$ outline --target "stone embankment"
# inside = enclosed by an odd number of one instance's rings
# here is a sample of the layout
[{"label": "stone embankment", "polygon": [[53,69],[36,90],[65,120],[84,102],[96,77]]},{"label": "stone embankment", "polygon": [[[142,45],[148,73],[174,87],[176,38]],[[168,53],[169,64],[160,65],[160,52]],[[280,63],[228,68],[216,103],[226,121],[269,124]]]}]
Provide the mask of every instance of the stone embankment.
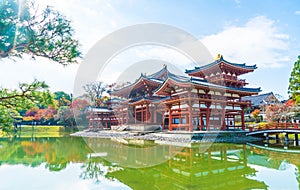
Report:
[{"label": "stone embankment", "polygon": [[96,130],[83,130],[85,131],[80,131],[70,135],[73,136],[84,137],[107,138],[117,138],[130,139],[151,140],[158,141],[181,142],[190,142],[194,143],[199,142],[215,142],[238,143],[242,143],[259,141],[262,139],[249,136],[246,136],[246,132],[242,131],[238,132],[234,132],[230,131],[226,132],[199,132],[191,133],[175,131],[173,132],[164,131],[158,132],[140,132],[124,131]]}]

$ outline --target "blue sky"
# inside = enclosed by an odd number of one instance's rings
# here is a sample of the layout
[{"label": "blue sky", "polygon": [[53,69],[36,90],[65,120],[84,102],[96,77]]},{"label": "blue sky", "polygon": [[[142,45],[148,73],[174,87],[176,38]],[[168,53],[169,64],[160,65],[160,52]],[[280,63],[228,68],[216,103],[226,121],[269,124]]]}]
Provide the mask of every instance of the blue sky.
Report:
[{"label": "blue sky", "polygon": [[[84,54],[101,38],[118,29],[135,24],[154,22],[168,24],[182,29],[197,37],[209,50],[214,57],[219,53],[223,55],[226,60],[233,62],[246,63],[250,65],[257,64],[258,68],[255,72],[242,76],[250,83],[249,87],[261,87],[264,93],[272,91],[287,97],[288,80],[293,64],[300,53],[300,1],[292,0],[288,1],[274,0],[231,0],[195,1],[131,0],[125,1],[89,0],[85,1],[81,0],[54,0],[50,1],[40,0],[39,3],[43,5],[50,4],[72,20],[76,33],[82,45]],[[1,63],[0,78],[3,86],[8,87],[23,81],[27,82],[35,78],[46,81],[54,90],[63,90],[71,93],[78,66],[70,66],[66,68],[46,60],[41,59],[36,61],[18,61],[12,64],[7,61]],[[131,61],[142,60],[147,53],[140,50],[120,57],[117,61],[121,64]],[[148,51],[147,58],[156,58],[163,55],[156,55],[157,51]],[[16,76],[12,79],[4,80],[12,75]],[[101,79],[110,82],[114,79]],[[15,71],[20,71],[17,77]],[[134,56],[139,57],[139,59],[132,58]],[[26,69],[26,74],[21,73]]]}]

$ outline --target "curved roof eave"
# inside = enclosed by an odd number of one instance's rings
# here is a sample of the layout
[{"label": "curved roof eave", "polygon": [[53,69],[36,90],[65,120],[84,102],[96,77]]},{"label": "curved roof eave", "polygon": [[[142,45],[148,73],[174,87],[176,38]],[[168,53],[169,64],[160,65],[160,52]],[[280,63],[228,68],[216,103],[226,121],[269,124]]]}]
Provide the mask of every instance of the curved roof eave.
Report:
[{"label": "curved roof eave", "polygon": [[135,85],[136,85],[143,79],[145,79],[152,82],[160,84],[158,83],[162,83],[162,81],[154,80],[153,80],[142,74],[141,75],[134,83],[133,83],[121,88],[121,89],[116,90],[112,92],[112,94],[117,93],[119,93],[128,89],[131,89],[135,87]]},{"label": "curved roof eave", "polygon": [[186,69],[185,73],[188,74],[196,72],[205,70],[210,68],[214,66],[220,64],[218,63],[224,62],[224,63],[229,65],[235,67],[248,70],[252,70],[257,69],[256,63],[255,65],[246,65],[246,63],[241,64],[239,63],[232,63],[223,59],[223,56],[221,56],[220,59],[216,60],[213,62],[209,64],[203,66],[197,67],[193,68],[195,69],[189,69],[191,70]]}]

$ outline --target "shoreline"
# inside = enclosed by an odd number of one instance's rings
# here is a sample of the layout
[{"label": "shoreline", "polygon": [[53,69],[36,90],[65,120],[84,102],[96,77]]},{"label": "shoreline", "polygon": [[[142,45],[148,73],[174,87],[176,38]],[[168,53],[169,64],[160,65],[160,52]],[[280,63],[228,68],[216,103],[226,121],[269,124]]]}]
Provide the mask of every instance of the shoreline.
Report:
[{"label": "shoreline", "polygon": [[184,132],[180,131],[172,132],[167,131],[153,132],[145,132],[123,131],[101,130],[85,130],[83,131],[79,131],[69,135],[77,137],[98,138],[117,138],[126,139],[149,140],[160,141],[173,142],[196,143],[202,142],[206,142],[229,143],[242,143],[262,141],[262,138],[247,136],[245,131],[228,131],[224,132],[224,131],[220,132],[216,131],[204,132]]}]

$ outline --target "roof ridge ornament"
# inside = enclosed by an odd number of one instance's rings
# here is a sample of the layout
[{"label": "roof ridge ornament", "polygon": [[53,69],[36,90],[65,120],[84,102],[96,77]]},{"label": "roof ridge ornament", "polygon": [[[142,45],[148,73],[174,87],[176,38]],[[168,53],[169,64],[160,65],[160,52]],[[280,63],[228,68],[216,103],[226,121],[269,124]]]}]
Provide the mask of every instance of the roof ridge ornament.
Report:
[{"label": "roof ridge ornament", "polygon": [[216,60],[223,60],[223,56],[220,54],[219,53],[215,59]]}]

